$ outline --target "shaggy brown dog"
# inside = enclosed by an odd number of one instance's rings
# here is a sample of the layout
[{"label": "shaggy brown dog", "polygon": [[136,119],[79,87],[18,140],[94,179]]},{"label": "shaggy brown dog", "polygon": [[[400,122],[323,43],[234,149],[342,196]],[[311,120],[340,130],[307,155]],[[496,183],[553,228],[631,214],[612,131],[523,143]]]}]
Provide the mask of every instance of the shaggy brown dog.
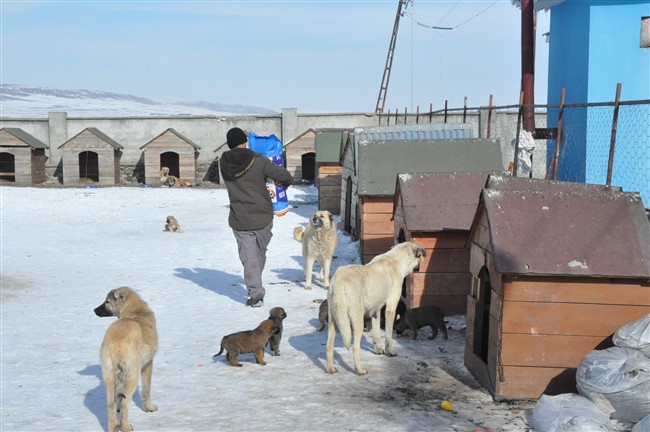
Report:
[{"label": "shaggy brown dog", "polygon": [[158,339],[154,314],[134,290],[128,287],[121,287],[108,292],[105,302],[93,310],[99,317],[115,316],[119,318],[111,324],[105,333],[100,352],[100,360],[107,401],[108,432],[120,431],[132,431],[128,418],[130,404],[141,374],[142,387],[140,393],[143,404],[144,411],[152,412],[158,409],[151,401],[151,383],[153,358],[158,348]]},{"label": "shaggy brown dog", "polygon": [[224,337],[221,342],[221,348],[219,352],[212,357],[220,356],[225,349],[227,351],[226,360],[233,366],[241,367],[243,365],[237,361],[238,355],[244,353],[254,353],[257,363],[263,365],[267,365],[264,356],[264,349],[270,337],[278,331],[278,324],[276,320],[272,319],[268,319],[261,322],[257,329],[237,332]]},{"label": "shaggy brown dog", "polygon": [[192,182],[188,179],[181,179],[175,176],[169,175],[170,169],[167,167],[162,167],[160,173],[160,177],[161,185],[171,187],[192,187]]},{"label": "shaggy brown dog", "polygon": [[280,343],[282,338],[283,326],[283,321],[287,316],[285,310],[281,307],[273,307],[269,312],[269,319],[275,320],[278,324],[278,328],[277,332],[271,335],[269,339],[268,344],[271,350],[275,356],[280,356]]},{"label": "shaggy brown dog", "polygon": [[432,340],[436,338],[438,332],[441,332],[444,340],[448,340],[448,334],[444,322],[444,314],[442,310],[437,307],[431,306],[427,307],[423,307],[406,310],[404,318],[399,321],[396,327],[397,333],[400,334],[404,332],[408,326],[412,333],[411,337],[414,341],[417,337],[417,331],[418,329],[428,325],[432,331],[432,336],[428,338]]},{"label": "shaggy brown dog", "polygon": [[302,252],[304,264],[305,289],[311,289],[312,285],[312,274],[314,262],[318,262],[320,266],[320,275],[323,282],[324,288],[328,289],[330,284],[330,270],[333,257],[338,241],[337,232],[333,222],[333,215],[328,210],[316,211],[303,231],[303,227],[295,227],[293,233],[295,239],[302,243]]},{"label": "shaggy brown dog", "polygon": [[168,215],[166,221],[166,225],[165,223],[164,231],[175,232],[181,232],[181,227],[180,225],[174,216]]}]

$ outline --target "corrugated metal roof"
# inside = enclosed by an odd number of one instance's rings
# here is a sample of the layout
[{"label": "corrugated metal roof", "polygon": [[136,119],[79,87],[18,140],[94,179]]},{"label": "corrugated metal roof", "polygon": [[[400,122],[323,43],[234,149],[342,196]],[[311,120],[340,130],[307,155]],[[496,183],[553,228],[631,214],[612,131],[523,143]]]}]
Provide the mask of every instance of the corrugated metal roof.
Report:
[{"label": "corrugated metal roof", "polygon": [[612,191],[584,191],[580,192],[484,189],[482,193],[481,206],[486,210],[496,269],[503,274],[592,276],[631,278],[650,278],[650,228],[639,193]]},{"label": "corrugated metal roof", "polygon": [[315,161],[317,163],[338,163],[340,160],[340,155],[343,136],[343,131],[329,131],[327,132],[317,132],[315,139],[316,156]]},{"label": "corrugated metal roof", "polygon": [[499,140],[489,139],[470,139],[466,140],[417,140],[395,141],[361,141],[358,146],[357,152],[358,196],[391,196],[395,193],[396,178],[397,174],[414,172],[421,173],[429,172],[480,171],[503,171],[503,164]]},{"label": "corrugated metal roof", "polygon": [[447,230],[469,230],[478,204],[481,192],[490,173],[486,172],[452,172],[448,173],[426,173],[398,174],[395,197],[396,205],[401,205],[401,213],[407,230],[413,232],[429,232]]},{"label": "corrugated metal roof", "polygon": [[369,140],[383,141],[394,140],[419,140],[442,139],[468,139],[474,137],[472,124],[464,123],[432,123],[428,124],[414,124],[402,125],[382,126],[359,128],[355,128],[356,141]]},{"label": "corrugated metal roof", "polygon": [[20,128],[2,128],[1,130],[3,130],[29,145],[31,147],[35,149],[45,149],[49,148],[49,146],[25,131]]}]

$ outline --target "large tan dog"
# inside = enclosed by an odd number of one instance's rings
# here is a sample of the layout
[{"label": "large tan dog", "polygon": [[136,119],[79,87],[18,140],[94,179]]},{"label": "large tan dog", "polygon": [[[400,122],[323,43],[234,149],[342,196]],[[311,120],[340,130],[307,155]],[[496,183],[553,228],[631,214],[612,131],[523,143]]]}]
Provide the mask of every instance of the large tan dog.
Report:
[{"label": "large tan dog", "polygon": [[331,265],[334,253],[338,243],[338,239],[336,229],[333,222],[333,215],[327,210],[316,211],[303,231],[303,227],[295,227],[293,233],[296,240],[302,243],[302,252],[304,263],[305,289],[312,289],[312,274],[314,263],[318,262],[320,266],[320,275],[325,288],[328,289],[330,284],[330,277]]},{"label": "large tan dog", "polygon": [[254,353],[257,364],[266,365],[264,357],[264,349],[271,336],[279,331],[278,322],[274,319],[268,319],[261,322],[257,329],[237,332],[223,337],[219,352],[212,357],[220,356],[224,350],[227,351],[226,356],[226,360],[233,366],[241,367],[243,365],[237,361],[238,355],[244,353]]},{"label": "large tan dog", "polygon": [[[338,329],[340,333],[345,347],[350,348],[352,338],[352,348],[355,370],[358,375],[364,375],[368,372],[362,368],[360,362],[360,346],[364,323],[364,314],[372,318],[374,354],[396,355],[392,348],[392,337],[396,308],[401,295],[404,278],[419,267],[420,257],[426,256],[424,249],[409,241],[395,246],[387,252],[377,256],[365,265],[348,265],[338,268],[333,277],[331,286],[328,292],[328,337],[326,347],[327,359],[326,372],[331,373],[338,372],[333,363],[334,340]],[[385,305],[385,350],[381,350],[380,329],[380,312]]]},{"label": "large tan dog", "polygon": [[157,411],[157,407],[151,402],[151,385],[153,358],[157,350],[158,340],[155,316],[148,306],[132,288],[120,287],[109,292],[104,303],[93,310],[99,317],[116,316],[117,320],[111,324],[105,334],[100,351],[100,360],[107,401],[108,432],[120,430],[124,432],[133,430],[128,420],[129,407],[138,383],[139,375],[142,374],[142,386],[141,395],[145,412]]},{"label": "large tan dog", "polygon": [[192,181],[188,179],[182,179],[175,176],[169,175],[170,169],[167,167],[162,167],[160,173],[160,177],[161,185],[171,187],[192,187]]}]

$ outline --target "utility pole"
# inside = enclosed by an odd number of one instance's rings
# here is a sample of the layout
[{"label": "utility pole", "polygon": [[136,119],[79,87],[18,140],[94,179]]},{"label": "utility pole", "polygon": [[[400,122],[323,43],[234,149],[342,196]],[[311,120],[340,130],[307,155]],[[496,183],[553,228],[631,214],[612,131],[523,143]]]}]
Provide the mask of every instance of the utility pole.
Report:
[{"label": "utility pole", "polygon": [[399,24],[400,19],[403,14],[402,11],[402,7],[406,8],[410,0],[399,0],[397,11],[392,34],[381,84],[375,112],[378,113],[383,113],[385,104],[388,86],[392,64]]},{"label": "utility pole", "polygon": [[535,39],[534,0],[521,0],[521,90],[523,93],[523,129],[534,134],[535,129],[534,106],[534,77],[535,55]]}]

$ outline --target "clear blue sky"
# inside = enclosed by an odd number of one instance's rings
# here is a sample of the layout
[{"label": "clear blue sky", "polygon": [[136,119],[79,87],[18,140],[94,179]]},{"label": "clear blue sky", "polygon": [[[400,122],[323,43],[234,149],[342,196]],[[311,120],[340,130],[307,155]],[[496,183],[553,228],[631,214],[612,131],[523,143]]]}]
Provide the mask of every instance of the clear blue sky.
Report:
[{"label": "clear blue sky", "polygon": [[[297,108],[299,112],[374,112],[398,5],[398,0],[284,1],[25,1],[0,0],[1,22],[1,82],[57,88],[97,90],[131,94],[166,101],[204,101],[258,106],[271,109]],[[491,93],[496,105],[517,104],[520,84],[520,10],[508,0],[412,0],[401,20],[384,111],[428,110],[429,104],[441,109],[447,99],[450,107],[462,107],[465,95],[469,106],[487,105]],[[538,12],[535,103],[546,103],[548,46],[541,35],[549,30],[549,13]],[[434,30],[430,26],[450,27],[454,30]]]}]

